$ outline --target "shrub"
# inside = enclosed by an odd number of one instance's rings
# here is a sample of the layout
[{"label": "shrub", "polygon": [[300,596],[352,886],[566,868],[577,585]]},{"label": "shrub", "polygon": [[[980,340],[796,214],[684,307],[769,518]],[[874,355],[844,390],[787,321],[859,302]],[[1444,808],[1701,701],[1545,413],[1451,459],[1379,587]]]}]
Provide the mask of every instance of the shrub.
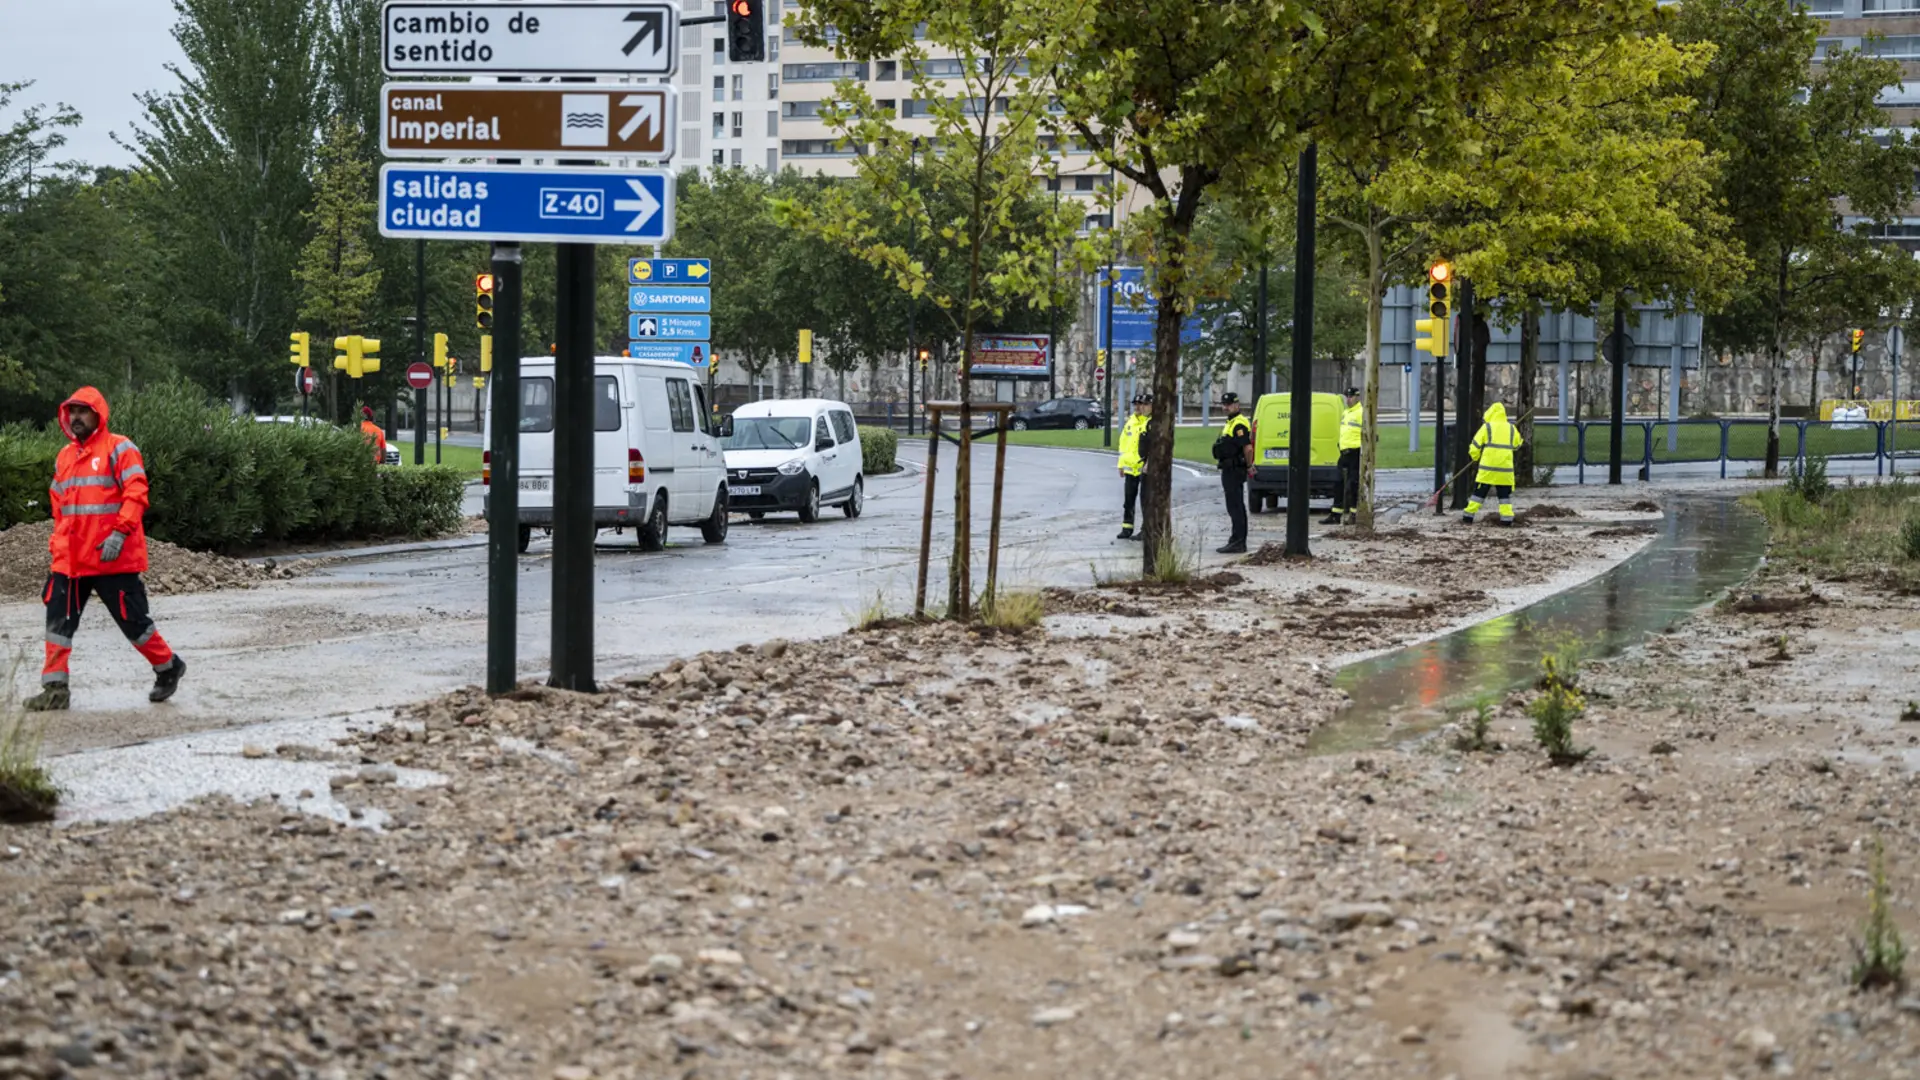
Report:
[{"label": "shrub", "polygon": [[1886,874],[1883,842],[1876,835],[1872,863],[1868,918],[1861,941],[1852,943],[1856,958],[1851,980],[1861,989],[1874,989],[1880,987],[1900,987],[1904,985],[1904,962],[1907,952],[1891,915],[1888,898],[1890,892]]},{"label": "shrub", "polygon": [[1792,463],[1786,488],[1790,491],[1800,496],[1810,503],[1819,504],[1833,489],[1827,476],[1827,461],[1824,456],[1810,454]]},{"label": "shrub", "polygon": [[25,653],[14,649],[0,666],[0,822],[21,823],[52,820],[61,794],[40,760],[42,725],[23,710],[16,694],[17,676],[26,663]]},{"label": "shrub", "polygon": [[898,435],[889,428],[862,426],[859,431],[863,454],[863,471],[865,475],[882,475],[897,470]]},{"label": "shrub", "polygon": [[1543,658],[1542,694],[1528,705],[1527,711],[1533,720],[1533,735],[1553,764],[1563,766],[1575,764],[1589,756],[1591,749],[1576,748],[1573,739],[1573,722],[1584,713],[1585,699],[1561,673],[1560,663],[1550,655]]},{"label": "shrub", "polygon": [[1470,728],[1456,737],[1454,745],[1457,750],[1464,752],[1480,752],[1494,749],[1489,737],[1493,710],[1496,702],[1493,698],[1483,697],[1474,702],[1474,713],[1469,722]]},{"label": "shrub", "polygon": [[1902,525],[1901,536],[1901,550],[1908,560],[1920,560],[1920,508],[1909,512]]},{"label": "shrub", "polygon": [[14,425],[0,430],[0,530],[16,524],[43,520],[48,517],[47,494],[61,442],[55,435],[22,425]]},{"label": "shrub", "polygon": [[363,535],[423,537],[450,532],[459,527],[462,520],[461,508],[465,479],[459,470],[448,466],[425,466],[400,469],[384,469],[377,472],[376,497],[369,502],[369,513],[360,530]]},{"label": "shrub", "polygon": [[988,593],[983,601],[983,621],[996,629],[1018,633],[1039,625],[1045,614],[1045,598],[1041,592],[1030,590]]}]

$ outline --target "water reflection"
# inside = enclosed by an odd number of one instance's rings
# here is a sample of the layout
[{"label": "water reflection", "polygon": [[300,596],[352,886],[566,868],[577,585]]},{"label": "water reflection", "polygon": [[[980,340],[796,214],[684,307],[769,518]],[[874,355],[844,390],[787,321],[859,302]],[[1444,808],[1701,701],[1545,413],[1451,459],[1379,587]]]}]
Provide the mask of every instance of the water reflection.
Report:
[{"label": "water reflection", "polygon": [[1326,752],[1372,746],[1435,726],[1482,695],[1497,695],[1530,684],[1538,676],[1540,657],[1576,636],[1586,657],[1610,656],[1667,627],[1748,576],[1764,551],[1766,532],[1763,520],[1730,498],[1705,498],[1673,503],[1654,540],[1636,556],[1593,581],[1520,610],[1425,643],[1343,668],[1335,682],[1352,696],[1350,704],[1312,738],[1310,749]]}]

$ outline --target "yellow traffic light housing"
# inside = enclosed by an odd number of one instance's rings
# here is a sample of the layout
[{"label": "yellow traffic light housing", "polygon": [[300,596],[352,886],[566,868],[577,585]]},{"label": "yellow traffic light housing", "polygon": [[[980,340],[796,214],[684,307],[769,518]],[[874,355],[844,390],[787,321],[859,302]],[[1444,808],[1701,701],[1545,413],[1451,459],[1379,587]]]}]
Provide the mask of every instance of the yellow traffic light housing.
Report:
[{"label": "yellow traffic light housing", "polygon": [[1851,331],[1851,350],[1854,354],[1860,352],[1863,344],[1865,334],[1865,330],[1861,329],[1855,329]]},{"label": "yellow traffic light housing", "polygon": [[295,332],[290,334],[290,358],[292,363],[297,366],[304,367],[310,366],[310,334],[306,332]]},{"label": "yellow traffic light housing", "polygon": [[380,359],[377,355],[381,344],[379,340],[375,339],[360,338],[361,368],[363,373],[377,372],[380,368]]},{"label": "yellow traffic light housing", "polygon": [[475,324],[481,331],[490,331],[493,323],[495,279],[492,273],[482,273],[475,276]]},{"label": "yellow traffic light housing", "polygon": [[334,348],[341,353],[334,358],[333,367],[346,371],[351,378],[358,379],[369,373],[378,371],[380,362],[376,354],[381,346],[377,339],[367,339],[356,335],[334,338]]},{"label": "yellow traffic light housing", "polygon": [[1449,352],[1451,265],[1442,261],[1432,265],[1428,270],[1429,283],[1425,305],[1427,317],[1414,320],[1415,335],[1427,335],[1416,339],[1414,348],[1428,353],[1436,358],[1444,358]]},{"label": "yellow traffic light housing", "polygon": [[448,336],[444,333],[434,333],[433,338],[433,366],[438,369],[446,369],[449,363],[448,342]]},{"label": "yellow traffic light housing", "polygon": [[492,368],[493,338],[491,334],[481,336],[481,352],[480,369],[483,374],[490,373]]}]

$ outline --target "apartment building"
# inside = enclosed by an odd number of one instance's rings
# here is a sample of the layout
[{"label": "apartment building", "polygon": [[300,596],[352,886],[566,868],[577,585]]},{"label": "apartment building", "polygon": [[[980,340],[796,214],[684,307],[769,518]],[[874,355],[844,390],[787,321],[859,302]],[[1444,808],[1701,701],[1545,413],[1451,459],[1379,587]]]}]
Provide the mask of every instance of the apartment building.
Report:
[{"label": "apartment building", "polygon": [[[725,22],[682,27],[682,58],[678,80],[682,104],[679,168],[698,168],[704,176],[717,168],[753,168],[777,171],[780,167],[779,95],[782,36],[776,20],[770,19],[765,62],[733,62],[727,58]],[[683,0],[683,18],[724,17],[723,0]]]},{"label": "apartment building", "polygon": [[[1909,129],[1920,123],[1920,0],[1806,0],[1806,11],[1827,21],[1815,48],[1814,64],[1821,64],[1830,53],[1859,47],[1867,54],[1898,61],[1904,80],[1882,92],[1879,103],[1887,110],[1890,128]],[[1912,207],[1906,217],[1878,229],[1878,234],[1910,250],[1920,251],[1920,207]],[[1844,222],[1852,225],[1857,219],[1848,215]]]}]

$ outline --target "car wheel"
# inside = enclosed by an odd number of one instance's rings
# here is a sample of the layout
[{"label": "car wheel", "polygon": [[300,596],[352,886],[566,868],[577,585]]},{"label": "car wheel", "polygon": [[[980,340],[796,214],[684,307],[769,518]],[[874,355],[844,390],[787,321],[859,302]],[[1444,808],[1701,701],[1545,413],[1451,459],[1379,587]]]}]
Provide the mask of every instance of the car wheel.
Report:
[{"label": "car wheel", "polygon": [[526,525],[518,526],[516,546],[518,552],[524,554],[529,550],[532,533],[532,527]]},{"label": "car wheel", "polygon": [[1017,431],[1025,431],[1029,429],[1028,420],[1015,418],[1012,423],[1012,430]]},{"label": "car wheel", "polygon": [[667,543],[668,520],[667,498],[664,492],[654,498],[654,505],[647,521],[637,532],[640,549],[649,552],[657,552],[663,550]]},{"label": "car wheel", "polygon": [[725,541],[729,527],[728,490],[723,483],[717,491],[714,508],[708,520],[702,523],[701,527],[703,538],[707,544],[719,544]]},{"label": "car wheel", "polygon": [[818,484],[817,480],[809,485],[807,500],[798,513],[799,522],[810,524],[816,522],[820,515],[820,501]]},{"label": "car wheel", "polygon": [[1076,418],[1073,422],[1073,428],[1076,430],[1086,430],[1090,428],[1090,423],[1087,419],[1083,418]]},{"label": "car wheel", "polygon": [[858,518],[863,510],[864,502],[864,489],[863,478],[857,477],[851,496],[842,507],[847,518],[851,519]]}]

